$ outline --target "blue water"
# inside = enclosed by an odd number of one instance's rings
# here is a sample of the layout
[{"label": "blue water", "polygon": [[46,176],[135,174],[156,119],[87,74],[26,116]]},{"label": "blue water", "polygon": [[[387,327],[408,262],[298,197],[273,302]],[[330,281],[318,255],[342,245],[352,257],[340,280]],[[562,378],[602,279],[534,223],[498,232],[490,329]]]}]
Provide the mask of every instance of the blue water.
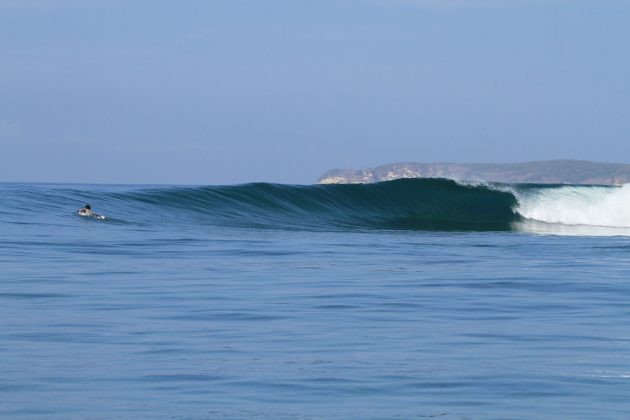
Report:
[{"label": "blue water", "polygon": [[[513,229],[440,229],[430,224],[395,228],[363,223],[348,228],[347,219],[330,217],[331,200],[323,223],[315,223],[295,201],[272,201],[271,208],[300,208],[300,218],[248,211],[241,204],[263,199],[237,189],[242,201],[230,198],[236,219],[225,218],[230,209],[221,207],[221,218],[213,214],[213,204],[196,196],[217,191],[163,187],[0,184],[0,417],[11,418],[327,419],[331,418],[576,419],[627,418],[630,412],[630,238],[620,229],[601,237],[599,231],[556,229],[519,229],[527,220],[515,220]],[[75,211],[88,201],[107,220],[76,217]],[[188,197],[179,206],[171,195]]]}]

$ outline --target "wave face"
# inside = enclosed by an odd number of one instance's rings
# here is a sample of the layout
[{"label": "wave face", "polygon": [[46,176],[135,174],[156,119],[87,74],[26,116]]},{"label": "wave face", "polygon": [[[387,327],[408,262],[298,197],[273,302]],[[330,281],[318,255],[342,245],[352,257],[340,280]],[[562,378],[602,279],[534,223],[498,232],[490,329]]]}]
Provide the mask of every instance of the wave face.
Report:
[{"label": "wave face", "polygon": [[151,205],[162,210],[177,211],[190,217],[204,219],[210,222],[230,226],[306,229],[334,228],[353,229],[474,230],[510,230],[511,223],[519,218],[513,209],[518,202],[512,193],[483,186],[472,186],[462,185],[450,180],[436,179],[407,179],[373,184],[297,186],[271,184],[251,184],[236,186],[162,189],[125,194],[119,198]]},{"label": "wave face", "polygon": [[8,212],[12,202],[16,216],[23,216],[26,208],[39,214],[55,208],[55,215],[68,215],[86,202],[91,203],[97,212],[107,215],[110,222],[175,224],[186,223],[232,227],[308,230],[374,230],[493,231],[523,230],[565,234],[569,226],[584,226],[623,229],[630,231],[630,185],[622,187],[551,185],[464,184],[443,179],[401,179],[392,181],[370,184],[300,186],[259,183],[233,186],[199,187],[164,187],[150,188],[105,186],[74,188],[42,186],[34,187],[15,187],[5,196],[3,212]]}]

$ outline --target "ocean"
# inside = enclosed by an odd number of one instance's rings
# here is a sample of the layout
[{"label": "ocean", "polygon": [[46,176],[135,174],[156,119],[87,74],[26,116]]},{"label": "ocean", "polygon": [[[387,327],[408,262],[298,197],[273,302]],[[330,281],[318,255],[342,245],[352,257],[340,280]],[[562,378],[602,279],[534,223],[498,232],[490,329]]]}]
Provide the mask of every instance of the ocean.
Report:
[{"label": "ocean", "polygon": [[[111,419],[119,418],[188,419],[622,419],[630,417],[630,187],[477,184],[435,179],[410,179],[363,185],[281,185],[260,183],[234,186],[140,186],[0,183],[0,418]],[[106,219],[78,217],[76,211],[87,203]]]}]

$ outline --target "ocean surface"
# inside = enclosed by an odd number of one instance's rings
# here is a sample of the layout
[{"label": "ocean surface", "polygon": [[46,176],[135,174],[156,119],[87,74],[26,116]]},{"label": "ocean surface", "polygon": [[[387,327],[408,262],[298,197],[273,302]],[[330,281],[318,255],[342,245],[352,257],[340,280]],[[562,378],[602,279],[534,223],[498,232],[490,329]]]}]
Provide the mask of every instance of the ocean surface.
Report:
[{"label": "ocean surface", "polygon": [[[110,419],[119,418],[184,419],[622,419],[630,417],[630,187],[459,184],[444,180],[400,180],[376,184],[299,186],[264,184],[210,187],[0,184],[0,419]],[[78,217],[75,211],[87,203],[106,219]]]}]

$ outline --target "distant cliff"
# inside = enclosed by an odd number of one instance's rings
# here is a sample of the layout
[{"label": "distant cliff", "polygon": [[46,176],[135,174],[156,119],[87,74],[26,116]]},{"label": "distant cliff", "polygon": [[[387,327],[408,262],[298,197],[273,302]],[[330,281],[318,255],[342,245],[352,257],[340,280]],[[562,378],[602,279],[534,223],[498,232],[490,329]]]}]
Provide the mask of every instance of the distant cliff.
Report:
[{"label": "distant cliff", "polygon": [[384,181],[402,178],[443,178],[459,180],[517,183],[595,184],[610,185],[619,185],[630,182],[630,165],[573,160],[553,160],[506,164],[470,164],[448,163],[395,163],[362,170],[350,170],[338,169],[330,170],[318,179],[318,183],[324,184],[343,183],[368,183]]}]

